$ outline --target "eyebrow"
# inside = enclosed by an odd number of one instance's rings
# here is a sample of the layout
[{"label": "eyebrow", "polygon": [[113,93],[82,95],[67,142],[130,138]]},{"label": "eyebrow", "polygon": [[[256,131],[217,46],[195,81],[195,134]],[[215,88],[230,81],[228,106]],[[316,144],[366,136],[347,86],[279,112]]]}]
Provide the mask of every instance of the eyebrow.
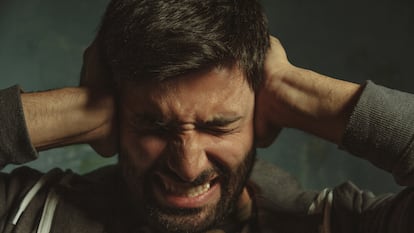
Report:
[{"label": "eyebrow", "polygon": [[[240,116],[226,116],[218,115],[220,116],[216,116],[211,119],[207,120],[201,122],[202,125],[209,126],[225,126],[231,124],[240,120],[244,117]],[[157,123],[166,124],[170,123],[175,120],[167,119],[163,119],[163,117],[157,114],[136,114],[134,117],[134,122],[139,123]]]}]

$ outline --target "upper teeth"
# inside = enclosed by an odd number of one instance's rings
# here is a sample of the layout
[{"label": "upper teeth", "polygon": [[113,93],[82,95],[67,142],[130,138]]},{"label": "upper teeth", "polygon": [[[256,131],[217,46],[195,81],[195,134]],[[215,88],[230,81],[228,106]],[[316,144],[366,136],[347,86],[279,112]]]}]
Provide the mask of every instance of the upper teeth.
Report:
[{"label": "upper teeth", "polygon": [[210,189],[210,183],[208,182],[204,184],[198,186],[192,187],[186,187],[179,185],[172,184],[168,182],[164,182],[166,190],[174,194],[187,197],[193,197],[198,196],[206,192]]}]

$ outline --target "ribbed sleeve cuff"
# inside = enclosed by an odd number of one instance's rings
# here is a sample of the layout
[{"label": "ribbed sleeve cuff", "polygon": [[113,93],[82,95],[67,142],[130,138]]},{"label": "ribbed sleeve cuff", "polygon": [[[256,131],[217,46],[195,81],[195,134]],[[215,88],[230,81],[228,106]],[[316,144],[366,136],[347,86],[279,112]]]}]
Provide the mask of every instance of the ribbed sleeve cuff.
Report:
[{"label": "ribbed sleeve cuff", "polygon": [[345,149],[354,154],[370,161],[377,166],[393,173],[396,179],[400,184],[402,179],[414,171],[414,156],[410,148],[413,142],[414,128],[414,95],[390,89],[377,85],[370,81],[368,81],[354,110],[351,116],[343,138],[342,145]]},{"label": "ribbed sleeve cuff", "polygon": [[20,96],[21,90],[19,86],[14,86],[0,91],[0,164],[0,168],[10,163],[20,164],[37,158],[37,153],[31,144],[26,126],[22,105]]}]

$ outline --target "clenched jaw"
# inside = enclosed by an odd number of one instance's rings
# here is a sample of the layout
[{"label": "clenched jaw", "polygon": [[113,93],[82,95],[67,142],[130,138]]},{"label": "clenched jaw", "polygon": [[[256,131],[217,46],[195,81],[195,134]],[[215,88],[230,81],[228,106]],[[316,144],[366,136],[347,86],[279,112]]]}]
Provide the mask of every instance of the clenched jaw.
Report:
[{"label": "clenched jaw", "polygon": [[219,201],[220,197],[220,188],[219,179],[218,175],[209,175],[208,178],[204,178],[198,182],[185,183],[174,179],[166,175],[158,173],[156,176],[156,181],[152,185],[156,200],[162,205],[165,206],[175,208],[199,208],[205,206],[209,204],[215,204]]}]

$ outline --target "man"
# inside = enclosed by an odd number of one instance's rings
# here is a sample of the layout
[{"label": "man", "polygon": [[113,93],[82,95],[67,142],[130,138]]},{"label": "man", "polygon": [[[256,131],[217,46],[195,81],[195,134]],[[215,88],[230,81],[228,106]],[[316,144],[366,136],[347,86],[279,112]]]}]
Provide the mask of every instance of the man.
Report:
[{"label": "man", "polygon": [[[281,127],[298,128],[343,146],[390,171],[404,184],[412,184],[413,131],[413,104],[408,101],[399,105],[405,111],[396,123],[381,115],[395,127],[379,129],[368,127],[373,124],[383,125],[377,115],[400,113],[386,102],[371,100],[374,91],[383,91],[379,98],[414,99],[412,95],[387,90],[369,83],[365,87],[327,77],[292,65],[277,39],[268,35],[266,21],[257,1],[144,1],[127,1],[113,0],[109,4],[96,40],[85,53],[81,86],[21,95],[21,107],[16,88],[3,91],[5,103],[0,118],[5,121],[0,143],[1,165],[8,163],[22,163],[36,157],[34,147],[39,150],[76,143],[89,143],[99,153],[107,157],[119,151],[119,165],[102,169],[83,177],[54,170],[44,176],[32,170],[23,168],[1,177],[0,214],[2,232],[269,232],[317,232],[321,225],[324,232],[411,232],[413,228],[409,221],[414,208],[404,208],[412,203],[410,188],[394,197],[375,198],[348,184],[319,193],[302,191],[289,176],[259,161],[248,183],[255,159],[255,147],[271,145]],[[399,228],[377,228],[376,221],[391,225],[395,224],[400,223]],[[383,103],[387,110],[378,113],[377,102]],[[376,114],[366,113],[367,108]]]}]

